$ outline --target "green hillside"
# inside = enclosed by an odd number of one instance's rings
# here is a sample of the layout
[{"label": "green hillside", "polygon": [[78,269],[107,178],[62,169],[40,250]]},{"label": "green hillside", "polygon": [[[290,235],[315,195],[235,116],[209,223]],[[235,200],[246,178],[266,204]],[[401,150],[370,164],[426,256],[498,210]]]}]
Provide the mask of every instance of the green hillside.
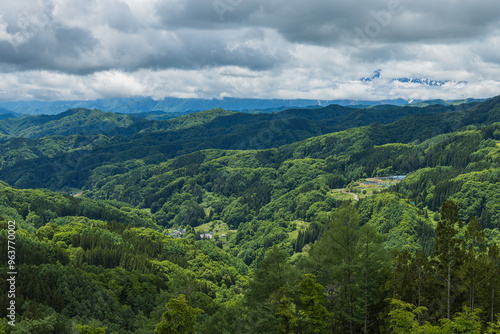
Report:
[{"label": "green hillside", "polygon": [[151,121],[129,115],[121,115],[94,109],[95,110],[83,109],[72,109],[56,115],[26,115],[22,117],[5,119],[0,121],[0,131],[6,135],[14,137],[33,138],[40,138],[50,136],[64,136],[77,134],[86,135],[100,135],[134,134],[141,131],[151,131],[183,129],[207,123],[220,116],[231,115],[233,112],[217,109],[195,113],[160,122],[156,121]]},{"label": "green hillside", "polygon": [[6,134],[14,137],[37,138],[49,136],[79,134],[83,133],[92,134],[106,134],[114,131],[114,129],[131,125],[133,121],[130,117],[111,113],[106,113],[99,110],[77,109],[73,109],[57,115],[46,115],[26,116],[10,119],[0,121],[0,130]]},{"label": "green hillside", "polygon": [[[39,190],[18,190],[4,186],[0,191],[0,211],[2,216],[0,238],[1,249],[7,249],[7,219],[16,221],[16,262],[18,266],[18,279],[16,283],[19,289],[16,299],[19,309],[16,330],[37,333],[53,332],[62,333],[74,333],[81,324],[93,327],[107,327],[109,332],[131,333],[140,328],[142,333],[151,333],[156,325],[156,320],[164,311],[165,305],[172,296],[181,291],[198,300],[196,306],[206,310],[207,314],[212,314],[228,300],[237,296],[246,282],[247,268],[242,262],[235,259],[210,242],[170,238],[155,224],[152,216],[146,212],[116,203],[95,202],[84,198],[76,198]],[[1,294],[0,303],[5,310],[9,301],[6,294]],[[8,291],[6,279],[2,279],[1,286],[2,291]],[[5,318],[0,323],[0,328],[7,330]],[[2,278],[6,272],[2,269]]]},{"label": "green hillside", "polygon": [[[76,144],[69,149],[65,149],[67,140],[60,137],[47,137],[30,139],[14,138],[0,143],[0,156],[9,156],[5,163],[0,165],[0,178],[17,187],[48,188],[55,190],[84,187],[95,168],[106,165],[120,165],[121,171],[128,160],[139,160],[145,164],[156,164],[178,156],[206,149],[262,149],[280,146],[301,141],[307,138],[365,125],[371,125],[369,133],[377,144],[428,139],[437,134],[449,132],[471,123],[469,109],[453,106],[432,106],[425,108],[402,107],[378,108],[365,111],[337,106],[331,106],[319,109],[310,109],[308,113],[302,109],[270,114],[248,114],[220,111],[193,114],[182,118],[159,122],[140,119],[126,119],[134,122],[126,127],[114,126],[104,133],[86,132],[76,125],[57,128],[53,133],[62,133],[74,129],[75,133],[70,142]],[[500,121],[500,115],[496,112],[483,122]],[[85,110],[74,115],[85,116]],[[58,123],[54,120],[40,126]],[[95,111],[102,118],[106,113]],[[395,122],[386,126],[378,125]]]},{"label": "green hillside", "polygon": [[[0,144],[0,223],[0,250],[7,256],[15,220],[15,255],[12,264],[16,270],[16,327],[8,325],[11,298],[4,292],[0,297],[0,333],[142,333],[173,332],[172,327],[194,328],[197,333],[495,333],[499,325],[500,302],[498,277],[500,270],[500,96],[479,104],[433,105],[424,108],[380,106],[364,110],[337,106],[262,114],[246,114],[214,109],[164,121],[156,121],[90,110],[72,110],[56,116],[39,116],[0,121],[5,136]],[[10,290],[8,260],[5,256],[0,264],[0,290]]]}]

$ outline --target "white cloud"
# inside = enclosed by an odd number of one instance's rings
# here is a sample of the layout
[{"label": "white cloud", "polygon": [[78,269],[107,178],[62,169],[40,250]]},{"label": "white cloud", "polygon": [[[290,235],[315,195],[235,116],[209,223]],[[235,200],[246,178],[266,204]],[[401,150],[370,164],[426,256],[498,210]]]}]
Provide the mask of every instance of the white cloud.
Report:
[{"label": "white cloud", "polygon": [[[2,5],[0,20],[0,100],[36,99],[89,99],[119,96],[152,96],[159,98],[166,96],[216,98],[226,96],[264,98],[361,99],[411,98],[415,99],[438,98],[486,97],[500,94],[498,80],[500,74],[500,24],[497,14],[500,9],[500,1],[486,0],[480,6],[473,0],[414,1],[397,0],[324,1],[320,0],[233,1],[163,0],[20,0]],[[402,85],[392,82],[393,78],[417,76],[438,80],[468,81],[466,84],[449,84],[438,87],[419,85]],[[368,77],[375,69],[381,69],[381,78],[370,82],[361,82],[359,78]]]}]

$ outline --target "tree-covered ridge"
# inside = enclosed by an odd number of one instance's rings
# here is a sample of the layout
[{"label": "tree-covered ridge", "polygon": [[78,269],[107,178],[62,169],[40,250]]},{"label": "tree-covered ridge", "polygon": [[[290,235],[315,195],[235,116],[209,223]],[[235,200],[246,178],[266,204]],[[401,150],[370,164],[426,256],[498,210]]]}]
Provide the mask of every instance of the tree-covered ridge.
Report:
[{"label": "tree-covered ridge", "polygon": [[[485,109],[490,113],[495,112],[496,98],[479,104],[473,103],[454,105],[430,105],[423,107],[379,106],[363,109],[357,109],[333,105],[321,108],[303,109],[290,109],[269,114],[259,113],[255,114],[237,113],[220,109],[213,109],[208,111],[191,113],[187,115],[162,121],[147,120],[142,117],[131,115],[116,114],[95,109],[74,108],[56,115],[36,115],[0,120],[0,132],[4,135],[15,137],[36,138],[58,135],[85,134],[131,135],[143,131],[149,132],[182,129],[210,123],[222,116],[230,116],[223,121],[208,125],[207,128],[243,125],[251,123],[255,124],[292,118],[306,119],[310,121],[322,121],[322,123],[313,123],[321,128],[322,133],[326,133],[369,124],[374,122],[389,123],[407,115],[458,112],[469,110],[480,114]],[[496,116],[486,119],[480,116],[472,116],[467,113],[469,119],[474,119],[475,123],[494,121]]]},{"label": "tree-covered ridge", "polygon": [[25,116],[17,118],[4,120],[0,121],[0,131],[7,135],[15,137],[33,138],[37,138],[49,136],[63,135],[63,136],[75,134],[104,134],[113,133],[116,128],[121,128],[130,126],[134,122],[129,116],[106,113],[99,110],[77,109],[72,109],[57,115],[45,115]]},{"label": "tree-covered ridge", "polygon": [[[8,140],[2,147],[2,174],[10,178],[0,186],[0,249],[6,249],[7,220],[16,219],[19,265],[19,326],[15,331],[2,320],[0,332],[73,333],[184,332],[213,333],[412,333],[495,332],[498,328],[496,314],[500,312],[497,277],[500,266],[497,253],[500,240],[497,192],[500,165],[500,123],[496,123],[498,98],[473,108],[409,115],[387,124],[375,123],[311,137],[301,131],[313,124],[320,133],[329,116],[337,112],[342,117],[352,112],[331,107],[300,118],[301,110],[268,115],[268,121],[254,123],[249,114],[229,113],[211,119],[210,112],[200,114],[202,124],[189,125],[189,118],[178,120],[177,130],[144,132],[130,136],[79,135]],[[405,175],[404,179],[384,190],[343,197],[335,196],[343,189],[359,193],[367,177]],[[252,144],[266,147],[225,149],[238,143],[227,139],[264,125],[265,134]],[[83,195],[64,195],[46,190],[10,188],[9,183],[17,178],[15,186],[57,183],[56,188],[78,185]],[[159,145],[175,145],[176,150],[155,151]],[[42,170],[54,172],[44,179],[34,175]],[[1,296],[0,309],[6,310],[7,297]],[[194,138],[216,141],[196,145]],[[227,225],[224,235],[215,229]],[[2,276],[1,291],[8,285]],[[182,319],[175,315],[184,312],[189,315]],[[130,148],[131,142],[146,144]],[[193,137],[178,137],[191,132]]]},{"label": "tree-covered ridge", "polygon": [[[212,315],[232,298],[240,293],[246,284],[247,267],[211,242],[195,241],[194,231],[188,229],[188,237],[183,239],[169,238],[153,221],[149,213],[116,204],[112,205],[81,198],[75,198],[40,190],[16,190],[4,185],[0,192],[1,226],[0,237],[1,250],[7,249],[7,220],[16,220],[16,258],[19,265],[16,301],[19,305],[16,332],[45,333],[74,333],[78,324],[93,327],[107,327],[109,332],[122,333],[152,333],[169,299],[178,293],[184,293],[192,304],[202,308],[208,316]],[[9,302],[5,293],[0,296],[1,309],[6,309]],[[2,270],[2,291],[7,291],[6,271]],[[9,332],[12,328],[2,321],[0,328]]]},{"label": "tree-covered ridge", "polygon": [[[412,184],[414,178],[427,170],[446,173],[446,177],[453,175],[450,171],[455,169],[467,179],[469,171],[485,167],[496,169],[498,160],[490,158],[498,155],[498,146],[488,144],[492,141],[486,137],[498,124],[477,129],[468,129],[432,139],[419,144],[389,144],[370,148],[368,137],[362,137],[363,128],[311,139],[301,144],[262,151],[223,151],[207,150],[179,157],[154,167],[143,166],[123,174],[115,175],[116,169],[111,166],[96,170],[91,180],[95,182],[89,195],[104,199],[115,199],[151,209],[159,224],[166,226],[195,226],[215,220],[221,220],[239,230],[236,239],[228,244],[248,265],[261,258],[268,245],[288,240],[289,228],[297,221],[319,222],[324,224],[329,219],[328,213],[337,206],[338,202],[332,195],[332,189],[343,187],[361,177],[405,173],[422,167],[400,184],[397,193],[378,196],[362,201],[360,209],[363,222],[373,222],[379,231],[387,238],[386,245],[390,248],[431,251],[434,237],[433,229],[436,219],[435,213],[446,198],[436,199],[436,205],[427,206],[418,201],[407,199],[408,193],[402,189]],[[317,239],[319,232],[300,231],[298,241],[287,241],[291,250],[299,251],[308,243]],[[487,234],[496,240],[493,228],[498,228],[498,220],[486,226]],[[481,212],[469,206],[467,219],[474,215],[480,218]],[[340,141],[342,145],[332,145],[328,155],[324,143]],[[485,156],[485,160],[471,165],[472,159]],[[443,182],[447,179],[439,173],[435,182]],[[470,152],[470,155],[457,160],[462,152]],[[434,192],[434,187],[426,189],[427,194]],[[467,207],[458,201],[461,211]],[[491,196],[491,203],[496,203],[495,196]],[[339,150],[339,154],[333,155],[335,148]],[[307,158],[307,153],[317,158]],[[436,152],[442,152],[438,160]]]},{"label": "tree-covered ridge", "polygon": [[[413,184],[426,188],[426,182],[414,181],[419,175],[424,175],[426,171],[437,173],[444,168],[448,176],[454,175],[452,170],[466,178],[468,174],[475,175],[484,168],[495,169],[498,165],[499,149],[494,140],[500,123],[480,128],[469,128],[445,135],[441,135],[421,143],[373,145],[376,138],[371,127],[354,129],[313,138],[302,142],[274,149],[255,151],[236,151],[206,150],[178,157],[155,166],[144,165],[123,174],[116,175],[117,169],[111,166],[95,169],[90,180],[90,195],[104,199],[115,199],[152,208],[153,214],[174,194],[188,191],[199,204],[204,201],[204,193],[214,198],[243,197],[247,194],[259,199],[260,203],[251,203],[250,197],[240,203],[265,212],[268,202],[275,201],[293,191],[295,199],[301,191],[317,190],[322,197],[332,189],[344,187],[349,183],[363,177],[415,173],[399,186],[404,195],[413,198],[413,194],[402,191]],[[435,212],[446,199],[424,196],[430,202],[420,206],[421,198],[415,202],[421,207],[428,206]],[[300,211],[286,218],[306,218],[305,213]],[[435,182],[444,181],[439,173]],[[168,211],[172,213],[174,206],[169,204]],[[258,194],[258,188],[269,194]],[[207,203],[206,208],[215,206]],[[428,188],[426,192],[435,190]]]},{"label": "tree-covered ridge", "polygon": [[107,112],[96,109],[91,110],[79,108],[80,109],[71,109],[65,112],[55,115],[26,115],[22,117],[0,120],[0,132],[6,136],[28,138],[40,138],[50,136],[63,136],[79,134],[82,135],[95,135],[99,134],[111,136],[116,135],[129,135],[144,131],[176,130],[204,124],[209,122],[218,117],[234,114],[233,112],[217,109],[194,113],[179,117],[173,116],[171,120],[159,121],[146,120],[132,115],[124,115]]},{"label": "tree-covered ridge", "polygon": [[0,203],[2,211],[0,212],[5,217],[10,216],[26,223],[24,228],[31,232],[44,226],[57,217],[76,216],[86,217],[90,219],[109,221],[118,221],[131,226],[154,228],[157,227],[154,219],[148,211],[137,209],[127,204],[114,201],[105,202],[103,201],[97,201],[83,197],[75,197],[68,195],[64,195],[44,190],[14,189],[3,183],[0,192]]},{"label": "tree-covered ridge", "polygon": [[225,109],[213,109],[205,111],[193,113],[183,116],[177,117],[167,122],[163,122],[168,126],[162,126],[161,129],[164,130],[168,130],[181,129],[196,126],[202,125],[208,123],[212,121],[218,117],[232,115],[236,112],[229,111],[223,110]]},{"label": "tree-covered ridge", "polygon": [[[68,198],[58,194],[33,190],[17,191],[6,186],[2,190],[2,216],[15,217],[18,225],[16,241],[20,292],[16,300],[23,307],[20,311],[16,330],[41,333],[71,333],[86,328],[102,329],[110,333],[151,332],[169,317],[164,312],[174,312],[185,303],[202,311],[193,324],[199,333],[228,332],[254,333],[281,332],[379,332],[391,324],[404,326],[388,304],[385,310],[384,298],[391,296],[416,305],[413,287],[423,289],[417,307],[428,309],[417,322],[421,324],[442,317],[443,304],[432,304],[432,298],[445,300],[445,287],[439,278],[440,259],[444,246],[434,249],[428,263],[421,259],[427,258],[420,249],[412,260],[413,248],[389,255],[383,235],[377,232],[376,222],[364,222],[368,210],[373,210],[375,215],[385,215],[376,208],[386,209],[377,202],[357,209],[351,205],[340,206],[330,213],[318,240],[302,252],[290,257],[289,241],[272,240],[266,245],[260,259],[251,276],[243,262],[233,257],[230,242],[219,249],[212,241],[198,240],[188,227],[185,239],[173,238],[149,228],[128,226],[114,221],[96,220],[86,216],[66,215],[72,213],[55,213],[49,222],[35,230],[31,218],[23,219],[22,214],[26,203],[30,211],[27,216],[49,204],[61,207]],[[470,287],[468,272],[475,261],[487,261],[480,254],[495,254],[495,245],[486,253],[482,246],[481,227],[471,222],[463,228],[454,221],[458,215],[457,207],[452,204],[443,207],[440,221],[436,224],[437,242],[445,242],[450,234],[439,232],[444,223],[456,231],[451,240],[455,240],[458,247],[454,254],[464,254],[454,269],[452,314],[459,311],[460,298],[470,303],[471,292],[460,287]],[[489,301],[483,291],[491,291],[492,285],[482,286],[483,271],[475,273],[475,307]],[[7,224],[3,220],[0,241],[5,249]],[[491,316],[476,310],[478,326]],[[421,282],[410,277],[419,273],[418,267],[427,275]],[[4,305],[9,301],[2,295],[0,302]],[[423,261],[421,267],[415,266],[413,261]],[[492,308],[493,312],[498,306],[496,297]],[[385,194],[373,196],[384,201]],[[34,200],[43,196],[47,203]],[[478,248],[477,260],[466,254],[476,254]],[[435,297],[436,291],[442,291],[444,295]],[[13,327],[2,326],[8,333]],[[385,284],[387,289],[379,290],[381,284]],[[178,299],[184,294],[188,301]]]},{"label": "tree-covered ridge", "polygon": [[[83,188],[92,170],[102,165],[119,164],[131,159],[140,159],[146,164],[154,164],[165,161],[173,157],[209,148],[228,149],[263,149],[298,142],[310,137],[358,126],[372,124],[371,132],[377,143],[408,142],[416,139],[424,140],[440,133],[452,131],[467,123],[462,120],[468,112],[466,106],[430,106],[425,108],[403,107],[384,107],[362,110],[336,106],[307,110],[293,110],[270,114],[255,114],[231,113],[220,110],[192,114],[182,118],[160,122],[128,117],[127,122],[134,121],[130,126],[122,127],[114,125],[105,131],[106,135],[101,134],[93,135],[100,126],[91,126],[89,131],[81,131],[87,128],[75,126],[76,122],[64,128],[54,128],[54,134],[67,133],[69,128],[74,130],[78,150],[70,148],[67,152],[56,143],[66,141],[60,137],[47,137],[31,139],[13,138],[0,144],[0,156],[11,156],[4,165],[0,166],[0,178],[18,187],[43,187],[58,190],[65,188]],[[67,119],[85,117],[90,111],[68,111]],[[100,111],[91,111],[98,115],[97,119],[106,119],[108,114]],[[57,177],[66,166],[70,166],[63,178]],[[393,122],[402,119],[390,126],[379,126],[381,124]],[[41,118],[62,117],[61,116],[40,116]],[[500,121],[500,117],[491,117]]]}]

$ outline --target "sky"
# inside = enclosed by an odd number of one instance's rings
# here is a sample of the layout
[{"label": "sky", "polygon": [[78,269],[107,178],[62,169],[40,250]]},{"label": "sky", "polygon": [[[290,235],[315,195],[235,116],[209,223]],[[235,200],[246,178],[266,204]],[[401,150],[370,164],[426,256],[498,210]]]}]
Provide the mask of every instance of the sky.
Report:
[{"label": "sky", "polygon": [[378,100],[402,98],[407,100],[481,98],[500,95],[500,1],[495,0],[425,0],[119,0],[18,0],[3,2],[0,8],[0,100],[89,100],[106,98],[151,96],[156,99],[167,97],[219,99],[225,97],[258,98],[281,98]]}]

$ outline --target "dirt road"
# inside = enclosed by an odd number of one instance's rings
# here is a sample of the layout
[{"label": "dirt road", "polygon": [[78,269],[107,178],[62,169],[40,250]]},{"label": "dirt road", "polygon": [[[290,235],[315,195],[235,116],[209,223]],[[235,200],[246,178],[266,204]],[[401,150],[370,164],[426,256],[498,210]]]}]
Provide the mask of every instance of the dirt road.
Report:
[{"label": "dirt road", "polygon": [[353,200],[359,201],[359,196],[356,194],[351,192],[347,192],[346,189],[339,189],[340,192],[351,196],[355,199]]}]

